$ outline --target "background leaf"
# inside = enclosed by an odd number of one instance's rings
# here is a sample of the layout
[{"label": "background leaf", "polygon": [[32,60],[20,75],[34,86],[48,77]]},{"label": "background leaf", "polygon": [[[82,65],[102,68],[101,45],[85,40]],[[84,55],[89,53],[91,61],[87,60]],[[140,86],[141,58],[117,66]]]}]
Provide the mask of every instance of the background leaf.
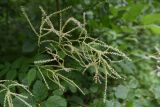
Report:
[{"label": "background leaf", "polygon": [[46,102],[46,107],[54,107],[52,106],[57,107],[67,107],[67,103],[65,99],[59,96],[55,95],[50,97],[49,97]]},{"label": "background leaf", "polygon": [[30,69],[27,75],[27,78],[29,85],[36,79],[36,74],[37,72],[35,68],[31,68],[33,69]]},{"label": "background leaf", "polygon": [[126,99],[128,94],[128,90],[129,92],[128,88],[122,85],[118,85],[120,86],[116,87],[115,92],[115,96],[118,98],[122,99]]},{"label": "background leaf", "polygon": [[41,101],[45,99],[46,98],[48,94],[48,90],[46,86],[45,87],[44,83],[39,80],[37,80],[33,86],[33,94],[35,97],[37,101]]}]

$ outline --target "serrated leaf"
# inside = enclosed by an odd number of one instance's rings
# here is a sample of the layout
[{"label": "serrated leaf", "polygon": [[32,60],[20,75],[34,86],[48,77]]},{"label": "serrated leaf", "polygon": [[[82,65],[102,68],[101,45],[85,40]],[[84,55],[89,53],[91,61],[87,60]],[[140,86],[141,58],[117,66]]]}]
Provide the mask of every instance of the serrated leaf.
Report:
[{"label": "serrated leaf", "polygon": [[47,86],[46,88],[45,84],[38,80],[37,80],[34,85],[33,88],[33,95],[35,96],[36,100],[41,101],[47,97],[48,93]]},{"label": "serrated leaf", "polygon": [[30,69],[27,75],[27,78],[29,85],[35,80],[36,76],[36,69],[32,68],[33,69]]},{"label": "serrated leaf", "polygon": [[46,104],[46,107],[67,107],[67,103],[65,99],[59,96],[55,95],[50,97],[47,99],[45,106]]}]

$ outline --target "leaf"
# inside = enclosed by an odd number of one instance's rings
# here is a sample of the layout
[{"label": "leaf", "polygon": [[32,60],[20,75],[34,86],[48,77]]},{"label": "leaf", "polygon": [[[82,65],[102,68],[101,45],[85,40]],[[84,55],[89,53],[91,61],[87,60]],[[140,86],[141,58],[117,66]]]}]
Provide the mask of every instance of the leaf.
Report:
[{"label": "leaf", "polygon": [[14,106],[17,107],[27,107],[24,103],[19,100],[15,98],[14,97],[13,102]]},{"label": "leaf", "polygon": [[137,88],[139,84],[138,80],[134,77],[132,77],[128,84],[130,88]]},{"label": "leaf", "polygon": [[95,99],[97,100],[93,100],[95,101],[89,105],[91,106],[88,107],[107,107],[109,106],[105,106],[105,102],[104,104],[102,99]]},{"label": "leaf", "polygon": [[159,34],[160,34],[160,26],[153,24],[155,25],[150,25],[146,27],[152,31],[152,33]]},{"label": "leaf", "polygon": [[12,79],[16,78],[17,74],[17,70],[13,69],[12,69],[7,73],[6,78],[8,80],[14,80]]},{"label": "leaf", "polygon": [[50,97],[49,97],[46,102],[46,107],[67,107],[67,103],[65,99],[59,96],[55,95]]},{"label": "leaf", "polygon": [[7,73],[9,71],[10,67],[9,66],[5,66],[5,68],[1,70],[0,71],[0,77],[1,77]]},{"label": "leaf", "polygon": [[21,81],[26,81],[24,84],[28,85],[28,81],[26,75],[28,74],[24,72],[19,72],[18,75],[18,79]]},{"label": "leaf", "polygon": [[160,85],[154,85],[156,86],[152,86],[152,90],[151,90],[153,93],[156,99],[160,99]]},{"label": "leaf", "polygon": [[119,85],[115,90],[115,95],[117,98],[126,99],[128,94],[129,89],[126,87],[122,85]]},{"label": "leaf", "polygon": [[[82,105],[84,104],[83,100],[84,99],[78,96],[74,96],[74,95],[70,97],[69,100],[71,103],[72,101],[72,105]],[[73,107],[74,107],[75,106],[73,106]]]},{"label": "leaf", "polygon": [[143,107],[142,103],[143,102],[139,100],[135,100],[133,104],[134,106],[132,107]]},{"label": "leaf", "polygon": [[[14,107],[27,107],[29,106],[25,105],[25,103],[20,100],[16,98],[14,98],[13,101]],[[33,107],[36,107],[36,103],[34,99],[31,97],[26,98],[28,99],[24,99],[25,101]]]},{"label": "leaf", "polygon": [[141,22],[146,25],[149,24],[160,24],[160,13],[155,13],[153,14],[148,14],[144,16],[141,18]]},{"label": "leaf", "polygon": [[53,91],[53,94],[58,96],[63,95],[63,91],[60,89],[56,89],[58,90]]},{"label": "leaf", "polygon": [[132,21],[136,20],[137,16],[139,16],[141,12],[144,7],[144,5],[142,4],[135,4],[137,5],[133,4],[135,5],[129,6],[128,11],[124,14],[123,18],[126,20],[131,22]]},{"label": "leaf", "polygon": [[133,74],[136,70],[136,69],[133,63],[132,63],[128,61],[123,62],[125,61],[118,63],[118,64],[123,70],[122,69],[123,73],[129,74]]},{"label": "leaf", "polygon": [[47,87],[43,84],[45,83],[40,82],[42,81],[37,80],[34,85],[33,88],[33,94],[35,97],[37,101],[41,101],[47,97],[48,93]]},{"label": "leaf", "polygon": [[120,102],[118,101],[115,102],[115,107],[122,107]]},{"label": "leaf", "polygon": [[130,100],[126,102],[126,107],[133,107],[133,102],[134,101]]},{"label": "leaf", "polygon": [[115,100],[109,100],[111,101],[107,100],[106,101],[106,107],[121,107],[121,103],[119,101]]},{"label": "leaf", "polygon": [[86,15],[88,19],[93,19],[94,17],[93,13],[94,15],[93,11],[88,11],[87,10]]},{"label": "leaf", "polygon": [[60,58],[63,58],[61,59],[65,58],[66,54],[62,51],[58,51],[58,56],[59,54]]},{"label": "leaf", "polygon": [[72,93],[76,93],[77,92],[77,88],[75,86],[69,85],[69,89],[70,89]]},{"label": "leaf", "polygon": [[139,89],[139,88],[135,90],[134,96],[137,96],[135,97],[140,98],[144,96],[151,96],[150,92],[146,89]]},{"label": "leaf", "polygon": [[91,3],[91,0],[84,0],[84,2],[87,6],[88,5]]},{"label": "leaf", "polygon": [[101,20],[102,24],[106,27],[110,27],[111,26],[110,23],[111,21],[108,15],[104,16],[101,18]]},{"label": "leaf", "polygon": [[107,99],[106,103],[106,107],[114,107],[114,102],[112,101],[108,101]]},{"label": "leaf", "polygon": [[95,85],[90,87],[90,90],[92,93],[96,93],[98,91],[98,87],[99,86]]},{"label": "leaf", "polygon": [[21,58],[16,59],[14,62],[13,62],[11,67],[13,68],[11,69],[16,69],[20,68],[21,64],[22,64],[22,60],[24,59]]},{"label": "leaf", "polygon": [[27,75],[27,78],[29,85],[35,80],[36,76],[36,70],[37,69],[33,68],[31,69],[30,69]]}]

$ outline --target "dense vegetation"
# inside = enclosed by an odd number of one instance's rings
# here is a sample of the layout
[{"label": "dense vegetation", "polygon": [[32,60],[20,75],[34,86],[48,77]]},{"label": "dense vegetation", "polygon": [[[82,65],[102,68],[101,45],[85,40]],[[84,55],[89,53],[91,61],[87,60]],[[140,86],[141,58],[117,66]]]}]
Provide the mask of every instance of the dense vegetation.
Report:
[{"label": "dense vegetation", "polygon": [[160,0],[0,0],[0,57],[0,107],[82,107],[160,107]]}]

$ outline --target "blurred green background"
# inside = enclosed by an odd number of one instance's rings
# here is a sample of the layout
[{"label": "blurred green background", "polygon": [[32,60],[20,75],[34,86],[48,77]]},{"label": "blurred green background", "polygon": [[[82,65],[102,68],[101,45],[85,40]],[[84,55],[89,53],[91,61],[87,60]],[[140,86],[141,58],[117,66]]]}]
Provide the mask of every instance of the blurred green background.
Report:
[{"label": "blurred green background", "polygon": [[[128,55],[132,60],[132,62],[126,61],[113,65],[120,74],[125,77],[125,80],[121,79],[118,80],[109,78],[108,82],[107,101],[106,105],[102,102],[103,92],[103,85],[92,83],[92,77],[90,76],[84,78],[81,74],[75,73],[68,75],[76,81],[80,82],[80,86],[86,91],[87,95],[85,96],[73,89],[68,88],[68,89],[63,95],[61,94],[53,93],[58,96],[60,103],[65,103],[56,107],[65,107],[67,102],[68,107],[160,107],[160,37],[160,0],[1,0],[0,3],[0,79],[11,79],[26,83],[22,80],[27,77],[28,71],[31,70],[31,66],[37,53],[38,48],[37,45],[37,39],[30,27],[21,10],[21,6],[24,6],[35,28],[39,28],[41,17],[39,6],[41,6],[49,13],[71,6],[73,7],[64,15],[74,17],[79,20],[82,21],[84,11],[86,13],[87,27],[88,32],[91,37],[97,38],[110,45],[117,48]],[[49,96],[43,88],[42,92],[36,92],[34,88],[39,84],[43,87],[44,84],[38,80],[33,82],[32,90],[36,93],[37,97],[46,93],[48,97],[40,99],[34,103],[40,102],[42,107],[55,107],[47,105],[51,98]],[[18,102],[16,107],[23,107]],[[59,22],[55,19],[55,24]]]}]

